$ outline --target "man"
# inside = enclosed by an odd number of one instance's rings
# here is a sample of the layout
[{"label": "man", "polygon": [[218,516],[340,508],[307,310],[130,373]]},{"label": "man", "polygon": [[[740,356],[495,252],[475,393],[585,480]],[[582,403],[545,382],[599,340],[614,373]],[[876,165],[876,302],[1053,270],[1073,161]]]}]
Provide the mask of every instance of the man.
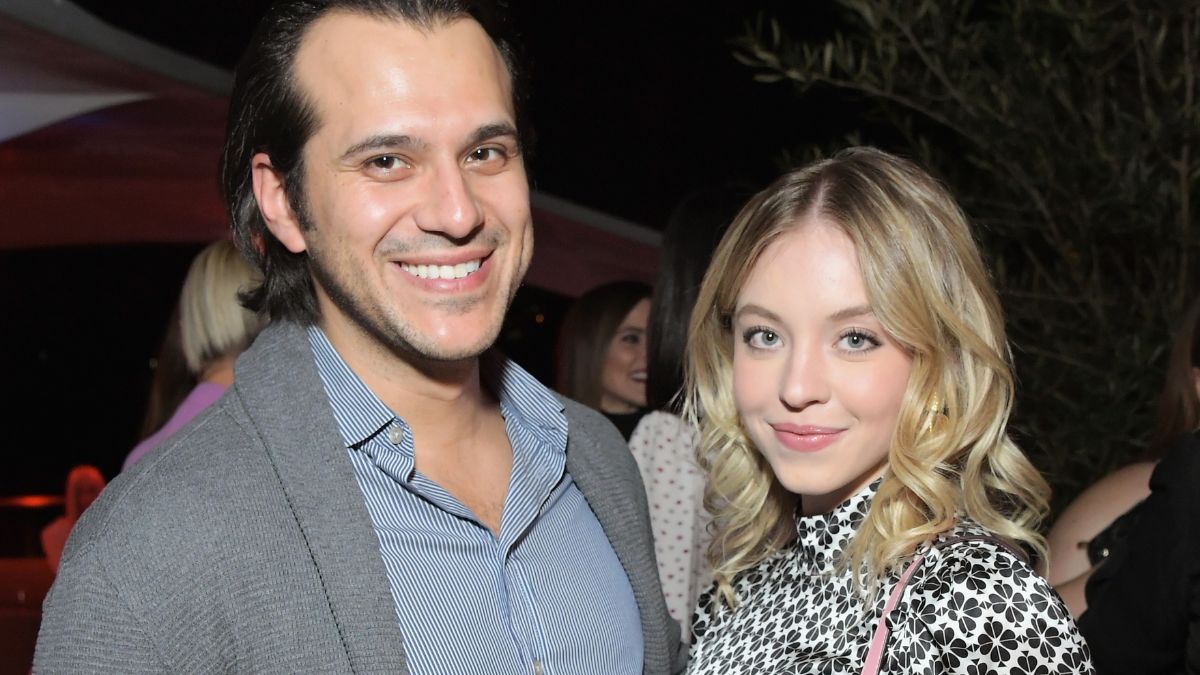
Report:
[{"label": "man", "polygon": [[666,673],[682,669],[677,628],[667,615],[656,573],[643,490],[630,454],[615,430],[594,413],[556,398],[520,369],[489,349],[532,254],[532,232],[510,50],[484,27],[491,20],[454,0],[305,0],[272,7],[236,75],[221,178],[239,243],[265,274],[249,302],[274,321],[237,363],[234,386],[215,406],[115,482],[77,527],[46,605],[35,671],[201,672]]}]

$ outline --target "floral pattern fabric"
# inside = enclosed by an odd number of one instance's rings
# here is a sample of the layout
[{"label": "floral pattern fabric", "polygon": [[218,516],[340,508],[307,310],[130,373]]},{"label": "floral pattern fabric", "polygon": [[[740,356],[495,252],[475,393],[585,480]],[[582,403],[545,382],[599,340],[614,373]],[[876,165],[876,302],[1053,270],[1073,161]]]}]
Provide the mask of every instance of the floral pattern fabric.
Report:
[{"label": "floral pattern fabric", "polygon": [[631,436],[630,447],[640,470],[647,493],[659,573],[668,609],[672,617],[686,627],[701,593],[712,581],[711,572],[705,556],[708,542],[706,527],[709,519],[703,505],[704,473],[696,463],[695,450],[697,441],[695,429],[679,416],[661,411],[654,411],[644,416]]},{"label": "floral pattern fabric", "polygon": [[[869,509],[878,481],[827,514],[797,518],[798,537],[791,545],[736,578],[734,586],[740,605],[732,611],[710,590],[701,597],[693,625],[693,644],[688,672],[695,675],[754,673],[791,673],[799,675],[855,675],[861,671],[873,633],[901,570],[895,571],[869,602],[847,572],[838,573],[838,560]],[[889,620],[890,632],[880,674],[1059,675],[1094,673],[1088,649],[1068,611],[1052,588],[1022,559],[995,541],[971,539],[929,548]],[[985,529],[965,519],[942,538],[987,536]]]}]

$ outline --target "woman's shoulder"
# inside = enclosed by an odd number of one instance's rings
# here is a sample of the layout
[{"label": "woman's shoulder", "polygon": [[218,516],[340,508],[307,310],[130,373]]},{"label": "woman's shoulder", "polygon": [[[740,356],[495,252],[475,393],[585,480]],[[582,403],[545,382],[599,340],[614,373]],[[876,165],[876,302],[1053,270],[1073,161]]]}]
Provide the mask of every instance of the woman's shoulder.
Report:
[{"label": "woman's shoulder", "polygon": [[1049,583],[1030,566],[1024,554],[979,525],[966,521],[938,537],[926,552],[922,572],[915,574],[912,595],[907,599],[918,612],[976,633],[981,626],[989,632],[1023,631],[1027,628],[1055,626],[1057,632],[1070,631],[1079,636],[1069,612]]},{"label": "woman's shoulder", "polygon": [[1090,655],[1067,609],[1050,585],[1028,564],[1023,555],[978,525],[966,522],[940,537],[927,551],[925,559],[905,598],[912,633],[942,645],[957,645],[999,663],[1012,659],[1024,658],[1030,663],[1068,663],[1078,665],[1078,672],[1090,672]]},{"label": "woman's shoulder", "polygon": [[919,549],[925,557],[919,571],[914,574],[914,583],[924,586],[936,586],[946,591],[959,591],[982,593],[993,587],[1001,585],[1047,585],[1030,564],[1026,553],[1022,550],[969,519],[962,519],[952,528]]},{"label": "woman's shoulder", "polygon": [[1028,598],[1053,593],[1019,553],[983,528],[971,523],[963,523],[938,537],[923,549],[924,558],[919,569],[915,571],[908,600],[913,603],[932,603],[948,612],[960,612],[969,606],[973,608],[1021,595]]},{"label": "woman's shoulder", "polygon": [[638,442],[644,442],[679,441],[689,446],[695,445],[696,429],[680,416],[664,411],[651,411],[641,418],[631,437],[631,443]]},{"label": "woman's shoulder", "polygon": [[642,418],[630,437],[629,446],[635,457],[639,458],[639,464],[652,463],[658,465],[669,463],[681,463],[688,466],[695,466],[695,447],[698,439],[696,429],[680,416],[661,411],[652,411]]}]

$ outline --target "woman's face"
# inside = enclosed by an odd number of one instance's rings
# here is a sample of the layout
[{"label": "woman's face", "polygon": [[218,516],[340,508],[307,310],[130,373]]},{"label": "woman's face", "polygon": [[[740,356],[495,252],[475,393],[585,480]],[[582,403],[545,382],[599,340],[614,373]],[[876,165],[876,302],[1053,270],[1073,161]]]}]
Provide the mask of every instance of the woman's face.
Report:
[{"label": "woman's face", "polygon": [[628,413],[646,405],[646,331],[651,300],[643,299],[636,304],[624,318],[610,341],[601,377],[601,410],[610,413]]},{"label": "woman's face", "polygon": [[771,243],[756,263],[737,298],[733,321],[734,357],[734,398],[745,429],[784,487],[801,497],[804,514],[825,513],[882,474],[911,367],[911,356],[886,334],[869,305],[853,242],[837,227],[820,219],[803,222]]}]

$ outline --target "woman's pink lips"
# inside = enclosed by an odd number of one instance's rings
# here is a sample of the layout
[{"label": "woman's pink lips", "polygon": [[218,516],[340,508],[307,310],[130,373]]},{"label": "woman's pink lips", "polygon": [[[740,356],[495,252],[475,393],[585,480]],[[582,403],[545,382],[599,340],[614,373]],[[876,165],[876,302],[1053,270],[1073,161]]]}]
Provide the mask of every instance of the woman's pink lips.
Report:
[{"label": "woman's pink lips", "polygon": [[845,429],[806,425],[802,426],[787,424],[771,424],[777,439],[784,447],[799,452],[816,452],[828,446],[837,440]]}]

